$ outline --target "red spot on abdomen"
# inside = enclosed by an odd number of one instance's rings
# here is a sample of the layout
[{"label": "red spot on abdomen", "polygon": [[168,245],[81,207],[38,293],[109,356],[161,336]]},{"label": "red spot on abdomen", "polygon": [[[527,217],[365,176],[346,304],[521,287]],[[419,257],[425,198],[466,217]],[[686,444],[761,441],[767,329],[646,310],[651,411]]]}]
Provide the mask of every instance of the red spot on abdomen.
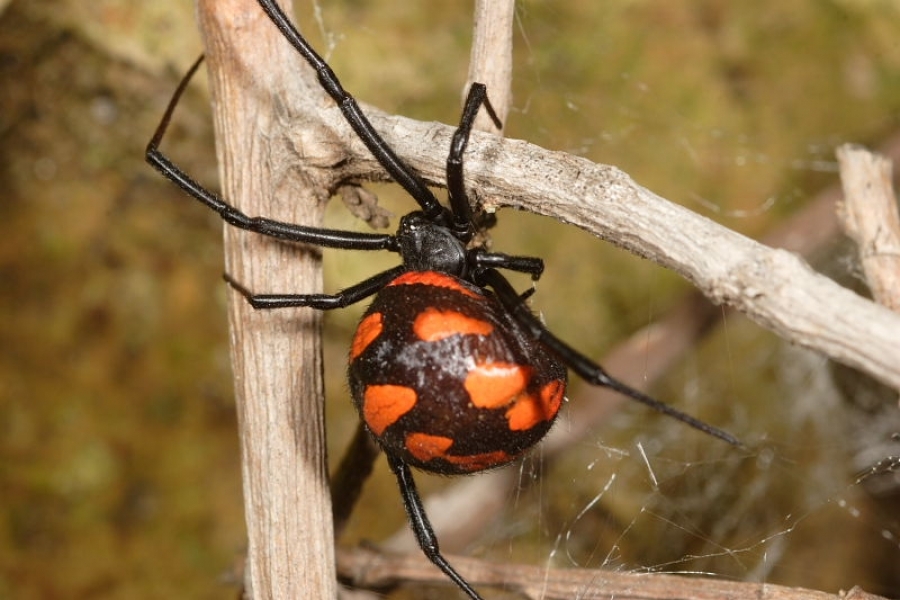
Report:
[{"label": "red spot on abdomen", "polygon": [[452,438],[421,433],[411,433],[406,437],[405,444],[406,448],[410,453],[414,457],[421,462],[426,463],[436,458],[445,458],[445,453],[453,444]]},{"label": "red spot on abdomen", "polygon": [[483,297],[471,289],[463,285],[459,279],[443,273],[432,271],[408,271],[393,280],[388,286],[403,285],[415,285],[415,284],[432,286],[450,289],[469,296],[477,298]]},{"label": "red spot on abdomen", "polygon": [[518,365],[505,363],[483,363],[475,366],[467,375],[464,385],[474,406],[487,409],[500,408],[515,402],[525,391],[528,382],[530,369]]},{"label": "red spot on abdomen", "polygon": [[353,360],[363,353],[366,348],[380,335],[383,329],[383,317],[381,313],[373,313],[364,317],[358,326],[353,340],[351,345],[350,360]]},{"label": "red spot on abdomen", "polygon": [[458,312],[449,310],[445,311],[434,308],[430,308],[423,311],[416,316],[413,326],[413,330],[416,336],[424,341],[437,341],[455,335],[465,335],[469,334],[488,335],[493,331],[493,325],[485,321],[469,317]]},{"label": "red spot on abdomen", "polygon": [[438,458],[455,466],[462,472],[474,472],[506,463],[510,460],[510,456],[504,451],[497,451],[485,453],[466,455],[453,455],[446,452],[453,446],[453,438],[422,433],[412,433],[406,436],[405,444],[406,448],[414,458],[422,463],[427,463]]},{"label": "red spot on abdomen", "polygon": [[451,456],[444,459],[466,472],[475,472],[479,471],[507,463],[511,460],[510,455],[503,451],[496,451],[492,452],[462,456]]},{"label": "red spot on abdomen", "polygon": [[564,394],[565,387],[562,381],[554,380],[544,386],[540,391],[539,397],[527,395],[520,397],[517,401],[506,413],[509,429],[513,431],[522,431],[530,429],[542,422],[552,420],[559,411]]},{"label": "red spot on abdomen", "polygon": [[370,430],[376,435],[382,435],[386,429],[414,407],[417,401],[417,394],[412,388],[394,385],[370,385],[365,389],[363,401],[363,417]]}]

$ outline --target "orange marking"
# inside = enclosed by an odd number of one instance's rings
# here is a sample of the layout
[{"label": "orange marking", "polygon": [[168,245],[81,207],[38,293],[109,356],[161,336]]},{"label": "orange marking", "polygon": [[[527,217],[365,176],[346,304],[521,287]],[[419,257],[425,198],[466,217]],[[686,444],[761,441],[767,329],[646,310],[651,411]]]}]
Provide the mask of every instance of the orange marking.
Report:
[{"label": "orange marking", "polygon": [[431,435],[423,433],[411,433],[407,435],[405,442],[406,449],[418,460],[424,463],[432,460],[436,458],[446,458],[445,453],[453,444],[453,440],[447,437]]},{"label": "orange marking", "polygon": [[515,402],[524,392],[528,382],[530,369],[518,365],[506,363],[482,363],[476,365],[467,375],[464,386],[469,395],[472,402],[477,407],[490,409],[503,407]]},{"label": "orange marking", "polygon": [[546,416],[542,412],[542,406],[534,396],[526,395],[522,395],[517,401],[506,413],[509,429],[513,431],[522,431],[530,429],[539,423],[546,420]]},{"label": "orange marking", "polygon": [[363,406],[364,420],[375,435],[382,435],[385,430],[413,408],[417,401],[417,394],[412,388],[393,385],[372,385],[367,387],[364,393]]},{"label": "orange marking", "polygon": [[508,462],[511,458],[506,452],[500,451],[464,456],[447,455],[447,451],[453,444],[452,438],[421,433],[412,433],[406,436],[405,447],[419,462],[426,463],[435,459],[442,459],[468,472],[474,472]]},{"label": "orange marking", "polygon": [[513,406],[506,413],[509,429],[515,431],[522,431],[530,429],[541,422],[550,420],[559,412],[565,388],[561,380],[555,380],[545,385],[541,390],[539,399],[532,396],[521,396]]},{"label": "orange marking", "polygon": [[383,329],[383,315],[380,313],[372,313],[364,318],[358,325],[351,347],[350,358],[351,362],[364,352],[367,347],[380,335]]},{"label": "orange marking", "polygon": [[488,322],[472,318],[455,311],[443,311],[433,308],[429,308],[418,314],[412,328],[416,336],[425,341],[437,341],[455,335],[465,335],[469,334],[488,335],[492,332],[493,326]]},{"label": "orange marking", "polygon": [[464,456],[452,456],[444,457],[446,460],[468,472],[474,472],[501,465],[510,461],[512,457],[507,453],[503,451],[494,451],[494,452]]},{"label": "orange marking", "polygon": [[409,271],[399,276],[392,281],[388,286],[401,285],[426,285],[440,287],[450,289],[475,298],[481,298],[482,296],[460,283],[459,279],[443,273],[431,271]]},{"label": "orange marking", "polygon": [[545,412],[551,418],[559,412],[565,393],[565,382],[562,380],[553,380],[545,385],[540,392],[541,400],[545,408]]}]

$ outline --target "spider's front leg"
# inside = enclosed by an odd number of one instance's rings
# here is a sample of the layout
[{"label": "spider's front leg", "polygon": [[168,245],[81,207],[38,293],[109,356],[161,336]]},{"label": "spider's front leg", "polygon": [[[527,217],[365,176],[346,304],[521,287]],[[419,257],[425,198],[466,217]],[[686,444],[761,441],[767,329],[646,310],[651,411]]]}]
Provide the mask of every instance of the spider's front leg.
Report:
[{"label": "spider's front leg", "polygon": [[480,109],[484,107],[498,130],[502,130],[502,124],[488,98],[486,86],[477,82],[472,84],[468,92],[460,122],[453,136],[446,164],[447,190],[453,216],[452,228],[458,237],[465,241],[470,240],[475,233],[472,222],[472,212],[465,189],[463,155],[470,138],[476,117]]},{"label": "spider's front leg", "polygon": [[476,274],[488,269],[504,269],[531,275],[533,281],[539,280],[544,270],[544,261],[540,258],[534,257],[510,255],[502,253],[486,252],[479,250],[475,250],[469,259],[470,263],[474,265]]},{"label": "spider's front leg", "polygon": [[334,230],[289,223],[258,216],[249,216],[227,202],[217,194],[207,189],[161,152],[160,147],[181,97],[204,59],[202,54],[190,68],[177,87],[145,151],[145,159],[163,175],[199,202],[216,212],[227,223],[237,228],[278,239],[330,248],[373,251],[378,250],[398,252],[395,237],[388,234],[370,233]]},{"label": "spider's front leg", "polygon": [[256,294],[227,274],[222,277],[232,288],[243,296],[254,309],[270,309],[300,307],[309,307],[320,310],[330,310],[342,308],[358,302],[377,293],[406,269],[403,264],[375,275],[359,283],[345,289],[335,294]]}]

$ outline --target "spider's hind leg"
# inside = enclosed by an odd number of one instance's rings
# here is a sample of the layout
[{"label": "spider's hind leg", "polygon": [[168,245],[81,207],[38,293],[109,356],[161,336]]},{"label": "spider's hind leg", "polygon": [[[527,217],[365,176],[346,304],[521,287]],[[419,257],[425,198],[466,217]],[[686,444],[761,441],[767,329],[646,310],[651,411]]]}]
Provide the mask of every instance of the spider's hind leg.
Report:
[{"label": "spider's hind leg", "polygon": [[437,538],[430,523],[419,495],[409,466],[402,460],[387,453],[386,456],[391,469],[396,476],[410,524],[419,545],[421,549],[428,559],[443,572],[467,595],[473,600],[484,600],[449,563],[440,552]]}]

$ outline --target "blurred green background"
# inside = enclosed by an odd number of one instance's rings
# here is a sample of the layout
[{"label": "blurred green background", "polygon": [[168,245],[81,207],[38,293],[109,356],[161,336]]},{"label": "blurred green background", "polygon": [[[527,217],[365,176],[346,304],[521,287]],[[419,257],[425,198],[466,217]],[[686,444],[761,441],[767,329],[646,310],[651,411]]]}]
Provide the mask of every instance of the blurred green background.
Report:
[{"label": "blurred green background", "polygon": [[[189,0],[128,3],[118,0],[0,1],[0,465],[0,598],[232,598],[244,541],[238,451],[226,340],[220,222],[143,164],[143,150],[178,79],[201,49]],[[686,570],[835,591],[855,585],[900,598],[900,519],[896,475],[864,471],[889,454],[899,455],[894,397],[817,356],[791,347],[737,315],[723,315],[716,332],[687,355],[653,393],[767,448],[747,459],[636,407],[628,407],[563,459],[544,469],[538,454],[521,465],[522,479],[540,479],[540,485],[509,500],[509,510],[471,554],[545,565]],[[647,188],[752,237],[762,237],[837,179],[833,149],[845,141],[876,145],[897,131],[900,102],[900,3],[895,1],[797,0],[793,2],[524,0],[518,5],[513,106],[506,134],[618,166]],[[325,1],[297,3],[298,19],[350,90],[366,103],[419,119],[457,122],[471,35],[471,3]],[[544,256],[548,267],[533,302],[554,330],[593,357],[662,315],[691,289],[678,277],[569,227],[506,211],[495,236],[497,249]],[[195,84],[182,105],[166,151],[202,181],[216,185],[214,149],[203,84]],[[359,309],[326,317],[330,457],[334,463],[356,423],[343,381],[345,351]],[[346,539],[381,539],[405,522],[393,483],[379,468]],[[326,252],[326,282],[330,290],[356,281],[384,264],[366,255]],[[815,265],[859,288],[851,250],[838,239]],[[411,205],[390,186],[374,186],[385,205],[400,215]],[[360,228],[333,202],[329,225]],[[636,444],[653,458],[653,482]],[[426,490],[444,484],[422,476]],[[614,490],[590,504],[615,479]]]}]

